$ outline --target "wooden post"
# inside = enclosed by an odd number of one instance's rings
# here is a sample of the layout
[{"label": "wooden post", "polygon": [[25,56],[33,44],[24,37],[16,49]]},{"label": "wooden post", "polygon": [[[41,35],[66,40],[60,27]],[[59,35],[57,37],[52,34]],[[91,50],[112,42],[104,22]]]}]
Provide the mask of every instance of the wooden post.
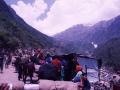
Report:
[{"label": "wooden post", "polygon": [[85,65],[85,71],[87,77],[87,65]]},{"label": "wooden post", "polygon": [[101,71],[102,63],[102,59],[101,58],[97,60],[98,68],[98,75],[99,81],[101,81],[100,74],[101,76]]}]

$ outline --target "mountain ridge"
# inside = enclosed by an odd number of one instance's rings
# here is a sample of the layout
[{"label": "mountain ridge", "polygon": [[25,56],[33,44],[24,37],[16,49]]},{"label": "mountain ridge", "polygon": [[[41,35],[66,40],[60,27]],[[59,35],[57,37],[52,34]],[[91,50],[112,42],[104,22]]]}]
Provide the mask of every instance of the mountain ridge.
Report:
[{"label": "mountain ridge", "polygon": [[[79,26],[79,24],[69,28],[63,32],[58,34],[53,37],[57,38],[55,39],[62,42],[66,45],[63,46],[68,46],[70,44],[74,46],[74,45],[78,44],[78,46],[76,47],[72,47],[75,48],[77,51],[78,53],[79,48],[87,48],[82,50],[85,51],[90,51],[94,49],[95,49],[93,45],[92,46],[92,41],[95,44],[99,45],[98,46],[113,38],[120,37],[120,16],[118,16],[114,18],[107,21],[102,21],[97,23],[92,26],[87,26],[89,27],[80,24]],[[82,44],[83,43],[89,47],[86,47],[83,45]],[[91,50],[88,50],[88,48],[91,48]],[[80,44],[81,43],[81,46]]]}]

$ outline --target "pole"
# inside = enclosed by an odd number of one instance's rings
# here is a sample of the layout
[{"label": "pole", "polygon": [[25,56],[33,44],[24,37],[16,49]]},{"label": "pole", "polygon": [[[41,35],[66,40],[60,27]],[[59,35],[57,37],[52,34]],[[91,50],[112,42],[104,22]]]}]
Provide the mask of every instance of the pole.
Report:
[{"label": "pole", "polygon": [[85,65],[85,71],[87,77],[87,65]]},{"label": "pole", "polygon": [[98,69],[98,75],[99,83],[101,81],[100,76],[100,69]]},{"label": "pole", "polygon": [[101,71],[102,63],[102,59],[98,59],[97,61],[98,65],[98,75],[99,81],[101,81],[100,74],[101,76]]}]

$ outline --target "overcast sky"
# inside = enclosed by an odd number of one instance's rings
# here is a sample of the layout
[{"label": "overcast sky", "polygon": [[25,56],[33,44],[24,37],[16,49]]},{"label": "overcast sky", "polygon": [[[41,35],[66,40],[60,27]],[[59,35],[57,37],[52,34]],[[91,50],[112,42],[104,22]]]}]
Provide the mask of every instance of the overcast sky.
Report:
[{"label": "overcast sky", "polygon": [[5,0],[16,12],[19,16],[23,18],[27,23],[43,33],[50,35],[50,36],[65,30],[74,25],[79,24],[93,24],[99,21],[103,20],[107,20],[112,18],[120,14],[120,0]]}]

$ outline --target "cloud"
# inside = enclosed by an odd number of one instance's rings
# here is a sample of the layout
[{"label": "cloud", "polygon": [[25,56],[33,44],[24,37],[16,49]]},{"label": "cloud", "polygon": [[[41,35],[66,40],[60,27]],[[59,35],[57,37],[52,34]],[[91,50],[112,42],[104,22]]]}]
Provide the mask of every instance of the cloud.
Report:
[{"label": "cloud", "polygon": [[120,14],[120,0],[56,0],[54,4],[52,6],[50,10],[47,14],[47,18],[42,21],[43,20],[38,19],[39,16],[43,13],[44,13],[47,7],[46,2],[45,4],[44,0],[34,0],[36,1],[32,4],[26,4],[22,1],[18,1],[17,5],[12,5],[12,7],[17,13],[19,15],[29,24],[31,25],[42,32],[48,35],[53,35],[62,31],[63,31],[68,28],[74,25],[79,24],[93,24],[99,21],[103,20],[107,20],[112,18]]},{"label": "cloud", "polygon": [[36,23],[38,19],[41,14],[44,13],[47,7],[46,2],[45,4],[43,0],[35,0],[33,4],[29,3],[27,4],[21,0],[22,1],[18,1],[17,4],[14,4],[10,6],[15,10],[17,14],[23,18],[28,24],[34,27],[35,27],[35,21]]}]

